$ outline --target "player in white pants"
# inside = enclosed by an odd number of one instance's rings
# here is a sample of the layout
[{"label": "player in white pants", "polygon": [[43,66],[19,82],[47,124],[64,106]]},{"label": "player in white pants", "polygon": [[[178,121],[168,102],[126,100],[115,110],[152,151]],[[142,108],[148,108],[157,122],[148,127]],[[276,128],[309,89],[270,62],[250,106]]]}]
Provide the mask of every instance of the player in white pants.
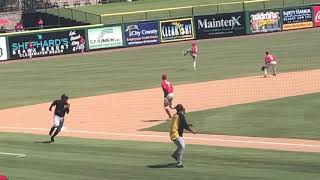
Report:
[{"label": "player in white pants", "polygon": [[192,48],[184,52],[184,55],[190,54],[191,58],[192,56],[193,62],[193,69],[196,70],[197,68],[197,61],[198,47],[196,43],[197,42],[192,42]]}]

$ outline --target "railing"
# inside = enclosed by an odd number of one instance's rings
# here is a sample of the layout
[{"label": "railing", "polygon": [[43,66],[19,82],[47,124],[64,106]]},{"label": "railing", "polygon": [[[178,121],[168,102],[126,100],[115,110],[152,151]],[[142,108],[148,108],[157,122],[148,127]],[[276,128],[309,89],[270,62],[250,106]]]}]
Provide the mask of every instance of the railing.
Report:
[{"label": "railing", "polygon": [[319,0],[251,0],[249,1],[235,2],[212,4],[202,5],[171,8],[140,11],[120,13],[102,14],[101,17],[101,24],[110,24],[140,21],[159,19],[164,19],[184,17],[211,14],[228,13],[232,12],[249,11],[268,9],[277,8],[281,8],[289,6],[296,6],[312,4],[319,3]]},{"label": "railing", "polygon": [[201,5],[195,6],[190,6],[170,8],[149,10],[142,11],[138,11],[119,13],[103,14],[99,15],[78,10],[70,8],[63,8],[45,9],[45,12],[61,17],[67,18],[85,23],[94,24],[113,24],[131,22],[150,20],[175,18],[196,16],[198,15],[213,14],[246,11],[262,10],[264,9],[281,8],[289,6],[296,6],[313,4],[320,3],[320,0],[248,0],[250,1],[235,2],[212,4]]}]

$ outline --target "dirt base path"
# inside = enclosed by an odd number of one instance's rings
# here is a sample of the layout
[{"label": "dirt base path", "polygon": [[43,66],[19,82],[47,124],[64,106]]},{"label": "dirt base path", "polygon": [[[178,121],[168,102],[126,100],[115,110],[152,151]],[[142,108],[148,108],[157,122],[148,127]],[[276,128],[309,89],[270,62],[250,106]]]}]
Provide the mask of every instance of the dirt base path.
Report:
[{"label": "dirt base path", "polygon": [[[150,89],[75,99],[71,99],[71,114],[67,116],[65,126],[67,127],[61,135],[78,137],[121,140],[149,141],[158,142],[169,142],[168,133],[139,131],[139,129],[146,128],[161,123],[166,117],[162,105],[162,93],[160,88]],[[175,103],[180,103],[184,104],[189,112],[233,105],[273,99],[284,97],[320,92],[320,70],[313,70],[311,71],[284,73],[274,77],[265,78],[259,77],[249,77],[215,81],[175,86]],[[242,147],[252,148],[315,152],[320,152],[320,141],[302,140],[270,138],[241,137],[229,136],[204,135],[186,135],[187,143],[219,146]],[[0,130],[8,132],[25,132],[39,134],[46,134],[52,123],[52,113],[48,111],[49,103],[35,105],[3,110],[0,111]]]}]

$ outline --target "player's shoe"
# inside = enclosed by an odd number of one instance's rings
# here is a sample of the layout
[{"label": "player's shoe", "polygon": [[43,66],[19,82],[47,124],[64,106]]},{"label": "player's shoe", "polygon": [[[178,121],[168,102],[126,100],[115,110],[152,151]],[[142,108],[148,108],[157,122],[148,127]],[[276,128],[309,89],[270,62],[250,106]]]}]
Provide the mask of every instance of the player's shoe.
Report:
[{"label": "player's shoe", "polygon": [[277,76],[277,74],[273,74],[273,76]]},{"label": "player's shoe", "polygon": [[51,142],[55,142],[54,137],[51,137]]},{"label": "player's shoe", "polygon": [[185,167],[181,164],[183,163],[179,163],[175,166],[178,168],[183,168]]}]

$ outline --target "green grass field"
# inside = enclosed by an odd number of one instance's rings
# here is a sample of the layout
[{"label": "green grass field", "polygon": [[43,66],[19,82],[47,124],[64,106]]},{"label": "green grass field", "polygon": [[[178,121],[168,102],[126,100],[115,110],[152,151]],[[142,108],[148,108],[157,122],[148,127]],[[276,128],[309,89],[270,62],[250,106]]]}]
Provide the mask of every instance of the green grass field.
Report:
[{"label": "green grass field", "polygon": [[26,63],[12,64],[0,64],[0,70],[3,74],[0,78],[2,84],[0,101],[5,103],[0,103],[0,109],[44,102],[48,102],[64,93],[70,94],[71,98],[149,88],[159,87],[161,72],[167,72],[170,78],[176,85],[179,84],[256,75],[261,75],[260,66],[263,63],[264,51],[268,47],[280,60],[279,71],[282,72],[316,69],[320,67],[317,48],[320,40],[319,29],[314,29],[307,32],[295,32],[275,34],[263,36],[251,36],[239,38],[220,39],[208,40],[199,42],[199,71],[193,71],[191,58],[182,55],[182,50],[189,48],[191,43],[187,42],[182,44],[170,44],[167,46],[158,46],[153,48],[139,49],[132,48],[118,52],[107,51],[81,56],[66,57],[58,56],[53,58],[57,60],[43,61],[35,61]]},{"label": "green grass field", "polygon": [[138,180],[163,179],[182,180],[192,180],[196,179],[207,180],[237,180],[260,179],[277,180],[281,179],[300,180],[312,180],[317,179],[320,175],[320,158],[318,154],[308,153],[283,152],[245,149],[212,147],[188,145],[186,150],[185,159],[185,169],[180,169],[174,168],[173,161],[169,156],[175,147],[173,144],[159,143],[147,143],[119,141],[108,141],[84,139],[67,138],[59,137],[54,144],[40,143],[34,143],[48,140],[47,136],[40,136],[24,134],[0,133],[0,152],[21,153],[26,154],[26,157],[20,158],[0,154],[1,168],[1,173],[8,175],[9,179],[20,180],[54,180],[58,179],[75,180],[123,180],[127,179]]},{"label": "green grass field", "polygon": [[[318,119],[320,115],[318,108],[318,104],[320,103],[320,93],[305,95],[280,99],[233,106],[222,108],[189,113],[188,117],[196,127],[200,133],[213,134],[248,136],[273,137],[312,139],[320,140],[320,134],[319,129],[320,123]],[[151,128],[148,130],[164,131],[168,131],[169,127],[169,123],[165,123]]]}]

